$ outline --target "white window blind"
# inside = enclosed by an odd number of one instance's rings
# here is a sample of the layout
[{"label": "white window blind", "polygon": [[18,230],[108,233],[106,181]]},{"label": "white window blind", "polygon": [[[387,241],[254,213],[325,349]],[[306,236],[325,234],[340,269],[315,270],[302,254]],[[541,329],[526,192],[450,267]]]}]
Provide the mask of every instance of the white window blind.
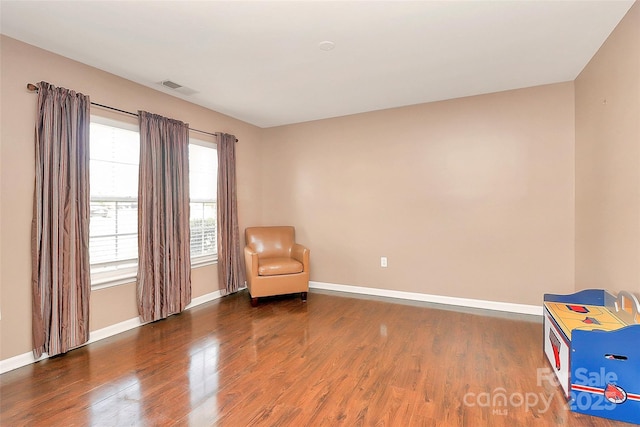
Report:
[{"label": "white window blind", "polygon": [[205,262],[216,258],[217,251],[217,243],[216,222],[217,208],[216,204],[217,194],[217,150],[213,144],[191,138],[189,148],[189,170],[190,204],[191,255],[193,263]]},{"label": "white window blind", "polygon": [[92,283],[97,284],[119,278],[135,277],[137,265],[137,227],[137,202],[139,163],[139,134],[135,126],[93,118],[90,127],[90,196],[91,200],[90,211],[90,256]]}]

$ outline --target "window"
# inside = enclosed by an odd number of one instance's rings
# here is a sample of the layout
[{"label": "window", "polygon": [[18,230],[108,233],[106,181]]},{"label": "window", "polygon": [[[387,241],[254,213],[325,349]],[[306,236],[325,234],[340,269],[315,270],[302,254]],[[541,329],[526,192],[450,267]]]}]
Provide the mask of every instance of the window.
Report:
[{"label": "window", "polygon": [[191,250],[192,264],[197,264],[214,260],[217,254],[217,242],[216,223],[217,207],[216,203],[217,197],[217,151],[214,144],[209,143],[191,138],[189,148],[189,175],[190,197],[190,210]]},{"label": "window", "polygon": [[137,202],[139,163],[139,133],[136,125],[129,125],[100,118],[92,117],[90,128],[90,242],[89,242],[92,284],[98,285],[120,279],[131,279],[136,273],[138,252],[137,247]]},{"label": "window", "polygon": [[[92,284],[94,288],[131,282],[137,272],[138,244],[138,206],[137,202],[139,165],[139,132],[137,124],[129,124],[92,116],[90,127],[90,239],[89,244]],[[215,261],[217,254],[216,228],[217,164],[217,153],[215,144],[191,138],[189,146],[190,221],[192,266]]]}]

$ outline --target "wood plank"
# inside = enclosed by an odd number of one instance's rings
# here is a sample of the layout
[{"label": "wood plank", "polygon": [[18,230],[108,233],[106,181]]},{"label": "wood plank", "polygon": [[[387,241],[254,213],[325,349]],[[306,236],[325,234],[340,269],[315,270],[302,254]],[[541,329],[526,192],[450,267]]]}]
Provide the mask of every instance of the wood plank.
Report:
[{"label": "wood plank", "polygon": [[[607,427],[631,425],[570,412],[559,388],[539,378],[539,372],[552,374],[542,352],[542,318],[469,309],[451,309],[440,305],[312,291],[306,304],[298,296],[265,298],[257,308],[251,308],[246,290],[162,320],[0,376],[0,426],[42,425],[53,426],[79,425],[118,426],[122,425],[319,426],[504,426],[525,425]],[[508,401],[503,405],[498,398],[502,392]]]}]

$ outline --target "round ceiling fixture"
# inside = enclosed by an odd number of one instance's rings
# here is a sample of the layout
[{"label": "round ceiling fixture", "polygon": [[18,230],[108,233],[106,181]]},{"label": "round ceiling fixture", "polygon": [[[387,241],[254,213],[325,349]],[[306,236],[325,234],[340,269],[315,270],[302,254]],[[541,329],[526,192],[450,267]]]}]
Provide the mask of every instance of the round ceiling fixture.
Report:
[{"label": "round ceiling fixture", "polygon": [[323,41],[319,43],[319,48],[324,51],[329,51],[334,49],[335,47],[335,43],[331,41]]}]

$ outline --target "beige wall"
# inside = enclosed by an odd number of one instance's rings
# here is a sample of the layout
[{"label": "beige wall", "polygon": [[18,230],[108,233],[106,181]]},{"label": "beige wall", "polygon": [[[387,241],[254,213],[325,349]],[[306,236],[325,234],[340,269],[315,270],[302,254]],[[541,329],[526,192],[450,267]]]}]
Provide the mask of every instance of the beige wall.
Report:
[{"label": "beige wall", "polygon": [[576,135],[576,289],[591,288],[607,288],[615,291],[624,290],[640,292],[640,3],[636,3],[575,81]]},{"label": "beige wall", "polygon": [[[312,281],[526,304],[541,304],[543,292],[571,293],[574,288],[574,100],[573,82],[380,111],[264,130],[262,188],[263,224],[295,224],[299,240],[311,247]],[[389,268],[380,268],[380,256],[388,256]]]},{"label": "beige wall", "polygon": [[[242,227],[257,222],[261,211],[259,203],[259,161],[261,129],[193,104],[9,38],[1,36],[1,166],[0,179],[1,191],[0,216],[2,235],[0,251],[0,307],[1,311],[0,330],[0,360],[29,352],[31,348],[31,298],[30,227],[34,179],[34,130],[37,96],[26,90],[26,83],[44,81],[90,95],[93,101],[130,111],[145,110],[189,122],[192,128],[213,131],[222,131],[236,135],[240,141],[237,146],[239,214]],[[91,331],[137,317],[134,284],[93,291],[91,302]],[[194,269],[192,276],[194,298],[218,290],[216,265]],[[92,108],[92,113],[100,115],[109,114],[97,108]],[[115,115],[119,119],[128,120],[127,116]],[[200,134],[193,135],[202,138]]]},{"label": "beige wall", "polygon": [[[33,135],[36,96],[25,90],[26,83],[43,80],[89,94],[94,101],[132,111],[142,109],[189,122],[193,128],[232,133],[238,136],[239,213],[241,226],[264,224],[292,224],[297,227],[298,239],[312,248],[312,280],[316,281],[469,298],[539,305],[544,292],[567,293],[586,287],[638,290],[640,243],[640,8],[637,3],[576,81],[571,82],[375,112],[268,129],[261,129],[6,37],[1,36],[0,203],[0,360],[31,351],[30,230],[33,184]],[[136,317],[134,283],[92,292],[91,329],[96,330]],[[193,295],[197,297],[218,289],[215,265],[193,270]],[[388,256],[389,268],[379,268],[379,256]]]}]

